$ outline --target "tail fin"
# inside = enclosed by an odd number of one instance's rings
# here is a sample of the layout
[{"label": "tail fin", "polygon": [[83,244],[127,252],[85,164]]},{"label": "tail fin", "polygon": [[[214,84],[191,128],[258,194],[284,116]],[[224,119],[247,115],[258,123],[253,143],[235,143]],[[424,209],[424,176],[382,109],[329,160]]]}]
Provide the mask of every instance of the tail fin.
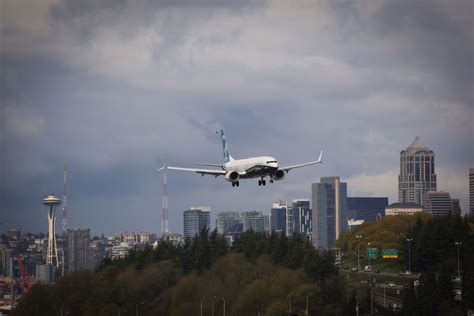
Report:
[{"label": "tail fin", "polygon": [[234,160],[233,159],[229,153],[227,142],[224,135],[224,130],[222,129],[220,129],[220,132],[222,141],[223,151],[224,159],[224,163],[226,163],[232,160]]}]

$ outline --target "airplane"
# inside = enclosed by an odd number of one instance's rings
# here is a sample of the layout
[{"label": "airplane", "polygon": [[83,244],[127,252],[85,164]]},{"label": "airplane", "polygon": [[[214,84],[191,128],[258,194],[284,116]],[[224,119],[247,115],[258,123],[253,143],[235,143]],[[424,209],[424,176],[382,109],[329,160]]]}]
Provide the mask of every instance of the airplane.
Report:
[{"label": "airplane", "polygon": [[278,163],[275,158],[268,156],[262,156],[243,159],[235,159],[230,155],[227,142],[224,134],[224,130],[220,128],[220,134],[223,148],[224,162],[223,164],[208,164],[198,163],[197,165],[219,168],[221,169],[201,169],[176,167],[168,166],[165,164],[158,170],[161,171],[166,169],[184,171],[196,172],[202,176],[207,175],[211,175],[217,177],[222,176],[235,187],[239,187],[239,180],[244,179],[259,178],[258,183],[259,186],[266,185],[265,177],[269,177],[272,184],[274,180],[278,181],[283,180],[288,172],[293,169],[307,166],[322,163],[322,157],[323,151],[321,151],[318,160],[300,164],[283,167],[278,168]]}]

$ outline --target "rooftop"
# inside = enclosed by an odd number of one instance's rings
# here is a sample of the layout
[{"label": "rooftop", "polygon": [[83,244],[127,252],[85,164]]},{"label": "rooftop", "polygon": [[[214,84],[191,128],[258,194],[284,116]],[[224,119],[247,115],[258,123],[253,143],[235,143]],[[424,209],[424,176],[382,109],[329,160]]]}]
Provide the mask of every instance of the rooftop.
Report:
[{"label": "rooftop", "polygon": [[423,207],[419,204],[411,202],[395,202],[397,203],[393,203],[387,206],[386,209],[401,208],[421,208]]}]

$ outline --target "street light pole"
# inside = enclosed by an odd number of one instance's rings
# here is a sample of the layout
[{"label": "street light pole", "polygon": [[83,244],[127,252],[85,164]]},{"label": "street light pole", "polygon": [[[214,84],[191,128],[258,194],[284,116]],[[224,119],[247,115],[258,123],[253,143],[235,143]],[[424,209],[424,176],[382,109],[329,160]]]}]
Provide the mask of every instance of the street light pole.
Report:
[{"label": "street light pole", "polygon": [[308,316],[309,316],[309,310],[308,297],[313,294],[311,292],[307,294],[306,297],[306,308],[305,315]]},{"label": "street light pole", "polygon": [[362,237],[362,235],[356,235],[356,237],[358,244],[358,249],[357,247],[358,254],[357,258],[358,266],[358,271],[360,271],[360,240]]},{"label": "street light pole", "polygon": [[408,271],[411,272],[411,241],[414,239],[410,238],[407,238],[406,241],[408,242],[409,250],[409,254],[408,267]]},{"label": "street light pole", "polygon": [[291,315],[292,310],[291,301],[291,295],[288,295],[289,299],[289,312]]},{"label": "street light pole", "polygon": [[225,303],[225,298],[222,298],[223,302],[223,316],[227,315],[226,314]]},{"label": "street light pole", "polygon": [[359,316],[359,307],[358,300],[358,296],[356,296],[356,307],[355,308],[356,312],[356,316]]},{"label": "street light pole", "polygon": [[370,247],[371,243],[370,242],[366,245],[368,245],[367,253],[368,257],[368,264],[370,268],[369,273],[369,285],[371,282],[371,276],[372,268],[370,262]]},{"label": "street light pole", "polygon": [[385,308],[386,306],[386,282],[384,282],[384,291],[383,304]]},{"label": "street light pole", "polygon": [[458,275],[458,280],[461,279],[460,274],[460,247],[462,244],[462,242],[455,242],[455,244],[458,248],[457,257]]},{"label": "street light pole", "polygon": [[203,301],[206,299],[202,298],[201,297],[200,312],[200,316],[203,316]]},{"label": "street light pole", "polygon": [[214,305],[216,297],[217,296],[214,296],[212,304],[212,316],[216,315],[214,313]]}]

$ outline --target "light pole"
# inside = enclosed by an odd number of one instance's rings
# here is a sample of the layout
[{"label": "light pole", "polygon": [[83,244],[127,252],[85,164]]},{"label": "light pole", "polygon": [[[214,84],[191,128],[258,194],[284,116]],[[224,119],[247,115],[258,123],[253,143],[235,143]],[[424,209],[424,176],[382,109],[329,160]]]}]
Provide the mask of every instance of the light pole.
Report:
[{"label": "light pole", "polygon": [[140,315],[139,314],[139,309],[138,308],[139,304],[142,305],[145,303],[143,302],[139,302],[141,303],[136,303],[136,316]]},{"label": "light pole", "polygon": [[386,282],[384,282],[384,291],[383,304],[385,308],[386,306]]},{"label": "light pole", "polygon": [[356,305],[355,309],[356,311],[356,315],[359,316],[359,307],[358,300],[358,296],[356,296]]},{"label": "light pole", "polygon": [[462,244],[462,242],[455,242],[455,244],[458,248],[457,256],[457,260],[458,274],[457,279],[459,280],[461,279],[460,274],[460,247]]},{"label": "light pole", "polygon": [[206,298],[201,298],[200,307],[200,316],[203,316],[203,302],[205,299]]},{"label": "light pole", "polygon": [[370,299],[371,307],[370,305],[371,311],[371,315],[373,315],[373,299],[372,290],[372,286],[370,286],[370,297],[371,301]]},{"label": "light pole", "polygon": [[289,312],[291,315],[292,310],[291,301],[291,295],[288,295],[289,299]]},{"label": "light pole", "polygon": [[309,292],[306,296],[306,306],[305,315],[308,316],[309,316],[309,308],[308,299],[310,295],[312,295],[311,291],[310,294]]},{"label": "light pole", "polygon": [[413,239],[411,238],[407,238],[406,240],[408,243],[409,248],[408,255],[409,253],[408,267],[408,271],[411,272],[411,241],[413,241]]},{"label": "light pole", "polygon": [[368,247],[367,251],[368,259],[368,265],[370,269],[369,272],[369,285],[371,282],[371,276],[372,268],[370,262],[370,247],[371,243],[369,243],[371,242],[367,243]]},{"label": "light pole", "polygon": [[225,303],[225,298],[222,298],[223,304],[223,316],[227,315],[226,314]]},{"label": "light pole", "polygon": [[212,304],[212,316],[214,316],[214,307],[215,299],[218,297],[214,296]]},{"label": "light pole", "polygon": [[357,257],[358,267],[358,271],[360,271],[360,240],[362,237],[362,235],[356,235],[356,237],[358,245],[357,249],[358,253]]}]

